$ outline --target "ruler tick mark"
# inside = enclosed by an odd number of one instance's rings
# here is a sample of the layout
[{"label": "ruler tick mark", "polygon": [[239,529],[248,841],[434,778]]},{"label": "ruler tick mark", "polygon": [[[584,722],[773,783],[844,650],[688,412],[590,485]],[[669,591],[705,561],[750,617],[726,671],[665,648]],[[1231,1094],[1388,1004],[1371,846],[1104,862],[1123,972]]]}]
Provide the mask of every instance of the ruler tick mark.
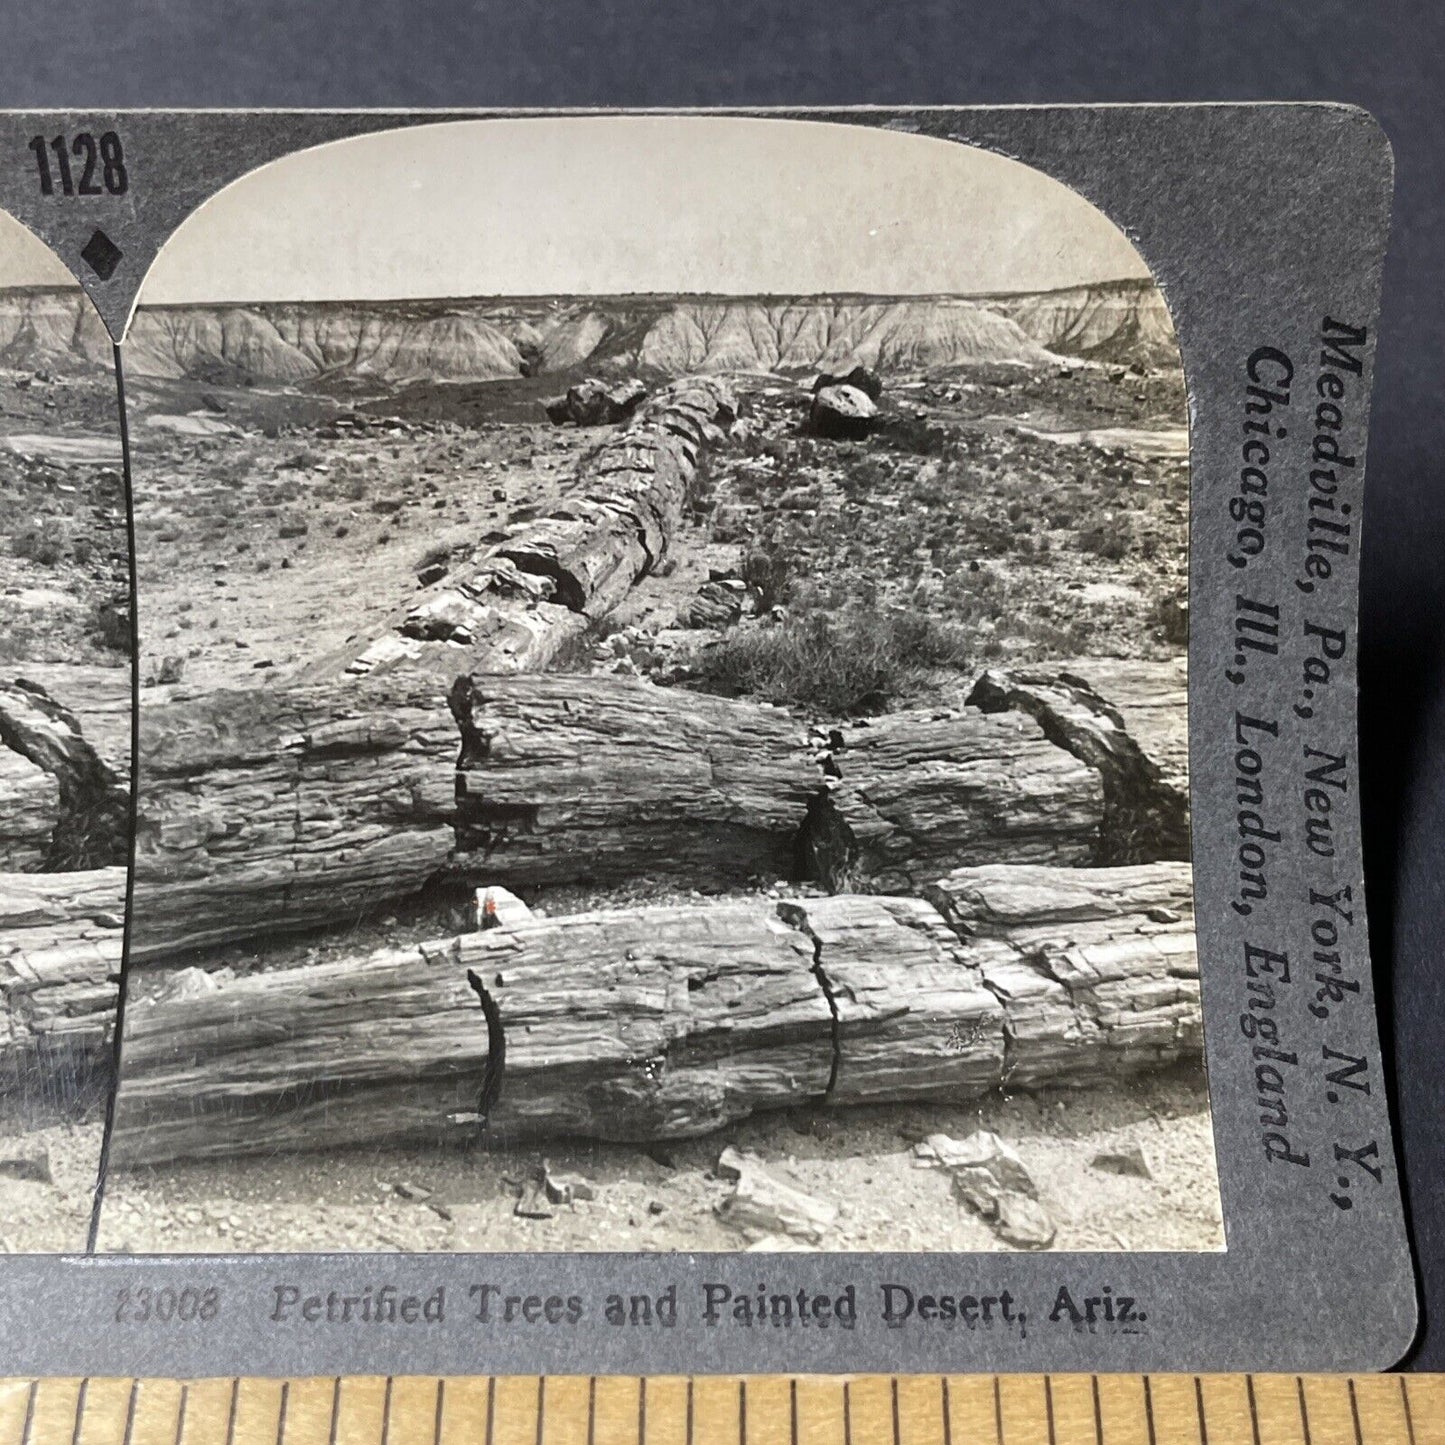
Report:
[{"label": "ruler tick mark", "polygon": [[227,1445],[234,1445],[237,1418],[240,1381],[238,1377],[232,1380],[228,1414],[226,1439]]},{"label": "ruler tick mark", "polygon": [[381,1445],[389,1445],[391,1424],[393,1385],[393,1376],[387,1375],[385,1383],[381,1437]]},{"label": "ruler tick mark", "polygon": [[85,1377],[81,1381],[77,1395],[74,1420],[71,1438],[71,1445],[80,1445],[80,1439],[84,1418],[84,1414],[90,1381],[89,1377]]},{"label": "ruler tick mark", "polygon": [[849,1381],[845,1380],[843,1384],[843,1407],[844,1439],[845,1445],[852,1445],[851,1397]]},{"label": "ruler tick mark", "polygon": [[496,1381],[496,1376],[489,1376],[487,1390],[487,1406],[485,1432],[486,1445],[493,1445],[494,1433]]},{"label": "ruler tick mark", "polygon": [[643,1376],[639,1379],[638,1440],[640,1445],[645,1445],[647,1425],[647,1377]]},{"label": "ruler tick mark", "polygon": [[1256,1395],[1252,1376],[1246,1375],[1245,1380],[1247,1398],[1250,1416],[1253,1445],[1261,1445],[1260,1425]]},{"label": "ruler tick mark", "polygon": [[1355,1383],[1353,1377],[1347,1377],[1347,1389],[1351,1412],[1354,1435],[1356,1445],[1364,1445]]},{"label": "ruler tick mark", "polygon": [[536,1445],[542,1445],[546,1403],[546,1376],[542,1375],[538,1377],[537,1406],[537,1420],[535,1436]]},{"label": "ruler tick mark", "polygon": [[123,1445],[131,1445],[134,1429],[140,1383],[139,1379],[133,1379],[128,1396],[127,1411],[123,1437]]},{"label": "ruler tick mark", "polygon": [[596,1392],[597,1381],[595,1375],[589,1377],[588,1398],[587,1432],[586,1437],[588,1445],[594,1445],[595,1439],[595,1426]]},{"label": "ruler tick mark", "polygon": [[1098,1375],[1090,1375],[1095,1434],[1097,1445],[1103,1445],[1102,1406]]},{"label": "ruler tick mark", "polygon": [[434,1417],[434,1445],[440,1445],[443,1429],[445,1402],[445,1386],[446,1382],[444,1377],[438,1377],[437,1384]]},{"label": "ruler tick mark", "polygon": [[[1056,1427],[1051,1377],[1046,1374],[1044,1380],[1046,1419],[1047,1433],[1050,1445],[1057,1445]],[[900,1445],[896,1438],[895,1430],[895,1445]]]},{"label": "ruler tick mark", "polygon": [[993,1390],[995,1422],[998,1445],[1004,1445],[1004,1436],[1000,1378],[996,1374],[993,1379]]},{"label": "ruler tick mark", "polygon": [[277,1445],[283,1445],[286,1429],[289,1404],[289,1392],[290,1384],[289,1380],[282,1382],[280,1401],[279,1406],[276,1439]]},{"label": "ruler tick mark", "polygon": [[1202,1379],[1196,1374],[1194,1380],[1194,1390],[1201,1445],[1209,1445],[1209,1438],[1202,1392]]},{"label": "ruler tick mark", "polygon": [[21,1445],[31,1445],[31,1441],[38,1388],[38,1380],[32,1380],[29,1385],[27,1397],[27,1404],[21,1440]]},{"label": "ruler tick mark", "polygon": [[747,1445],[747,1405],[746,1378],[739,1379],[739,1439],[740,1445]]},{"label": "ruler tick mark", "polygon": [[694,1435],[694,1382],[690,1376],[687,1381],[686,1392],[686,1420],[685,1431],[686,1445],[693,1445]]},{"label": "ruler tick mark", "polygon": [[185,1429],[189,1402],[189,1396],[190,1386],[188,1382],[182,1382],[175,1437],[176,1445],[181,1445]]},{"label": "ruler tick mark", "polygon": [[941,1399],[943,1432],[943,1439],[944,1445],[952,1445],[951,1422],[951,1403],[949,1379],[945,1375],[942,1379]]},{"label": "ruler tick mark", "polygon": [[799,1424],[797,1390],[797,1381],[795,1377],[789,1380],[790,1406],[790,1438],[793,1445],[798,1445],[799,1437]]},{"label": "ruler tick mark", "polygon": [[328,1445],[337,1445],[339,1418],[339,1412],[342,1382],[342,1377],[334,1377],[328,1439]]},{"label": "ruler tick mark", "polygon": [[1150,1376],[1146,1373],[1143,1377],[1143,1386],[1147,1432],[1149,1445],[1157,1445],[1157,1439]]},{"label": "ruler tick mark", "polygon": [[892,1433],[893,1445],[902,1445],[901,1437],[898,1380],[896,1376],[890,1379],[891,1391],[891,1401]]},{"label": "ruler tick mark", "polygon": [[1410,1445],[1416,1445],[1416,1441],[1412,1410],[1407,1383],[1407,1377],[1401,1373],[1398,1377],[1408,1440]]},{"label": "ruler tick mark", "polygon": [[1305,1445],[1312,1445],[1312,1434],[1309,1421],[1308,1411],[1303,1376],[1297,1376],[1297,1392],[1301,1418],[1302,1431]]}]

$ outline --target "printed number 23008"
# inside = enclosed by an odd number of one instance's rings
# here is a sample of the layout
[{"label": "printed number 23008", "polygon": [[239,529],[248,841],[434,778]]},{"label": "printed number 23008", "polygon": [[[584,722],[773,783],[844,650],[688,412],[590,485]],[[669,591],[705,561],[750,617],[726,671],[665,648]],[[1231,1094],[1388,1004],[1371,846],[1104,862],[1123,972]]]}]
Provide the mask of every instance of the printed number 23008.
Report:
[{"label": "printed number 23008", "polygon": [[117,1323],[143,1324],[152,1322],[165,1323],[176,1321],[187,1323],[195,1321],[206,1322],[217,1318],[220,1303],[218,1287],[166,1287],[154,1290],[148,1287],[122,1288],[117,1292],[114,1318]]}]

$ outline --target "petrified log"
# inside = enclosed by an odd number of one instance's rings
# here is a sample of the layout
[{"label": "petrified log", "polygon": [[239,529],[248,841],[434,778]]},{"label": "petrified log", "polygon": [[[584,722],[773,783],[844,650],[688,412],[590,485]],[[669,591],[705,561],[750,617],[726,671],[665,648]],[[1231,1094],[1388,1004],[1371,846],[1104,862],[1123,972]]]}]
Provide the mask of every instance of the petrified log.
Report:
[{"label": "petrified log", "polygon": [[803,724],[781,709],[614,678],[539,675],[462,677],[454,685],[450,700],[462,741],[456,777],[458,865],[467,875],[516,887],[575,881],[613,881],[651,875],[718,884],[758,875],[791,876],[798,833],[824,781]]},{"label": "petrified log", "polygon": [[736,402],[723,381],[703,376],[676,381],[639,406],[627,425],[581,459],[571,484],[550,515],[530,522],[433,586],[360,656],[345,660],[345,672],[355,675],[415,668],[438,669],[449,678],[466,669],[500,672],[539,670],[592,621],[606,614],[666,558],[702,448],[721,440],[736,415]]},{"label": "petrified log", "polygon": [[457,734],[438,684],[424,677],[392,680],[384,687],[363,682],[285,692],[223,692],[144,708],[141,714],[132,959],[139,961],[263,934],[355,920],[369,909],[416,892],[443,867],[452,847]]},{"label": "petrified log", "polygon": [[1014,671],[990,670],[981,677],[967,701],[988,712],[1023,711],[1036,719],[1050,740],[1099,772],[1104,783],[1105,813],[1097,862],[1109,865],[1190,857],[1186,664],[1182,658],[1160,663],[1090,659]]},{"label": "petrified log", "polygon": [[1045,741],[1036,724],[1019,714],[987,716],[966,707],[944,716],[899,715],[842,730],[822,750],[804,723],[778,708],[620,679],[551,674],[459,678],[446,706],[427,676],[343,681],[289,692],[226,693],[147,707],[141,717],[134,958],[143,961],[275,932],[351,921],[446,876],[460,887],[496,883],[524,893],[544,885],[657,877],[711,887],[756,876],[819,879],[832,888],[904,885],[986,859],[1070,864],[1093,854],[1102,806],[1098,774]]},{"label": "petrified log", "polygon": [[1004,1003],[1006,1050],[1003,1083],[1026,1088],[1062,1080],[1083,1085],[1154,1067],[1203,1049],[1190,864],[1166,862],[1128,867],[1068,870],[1000,865],[955,871],[925,891],[966,944],[967,954],[981,970],[987,987]]},{"label": "petrified log", "polygon": [[53,778],[57,797],[55,818],[42,865],[47,870],[89,869],[125,863],[128,850],[129,802],[127,789],[84,737],[77,716],[55,701],[40,684],[21,678],[0,685],[0,746],[24,759]]},{"label": "petrified log", "polygon": [[[703,1135],[757,1111],[806,1103],[972,1098],[1000,1085],[1087,1084],[1199,1055],[1201,1039],[1186,865],[1131,869],[980,868],[951,874],[937,894],[963,935],[924,901],[881,897],[723,902],[541,918],[357,959],[234,976],[227,973],[136,976],[131,983],[111,1157],[116,1166],[408,1140],[471,1142],[493,1147],[556,1136],[642,1141]],[[491,1056],[496,1042],[506,1046],[499,1078]]]},{"label": "petrified log", "polygon": [[60,814],[60,794],[54,776],[21,754],[0,745],[0,827],[0,868],[7,872],[38,872],[46,866]]},{"label": "petrified log", "polygon": [[108,1085],[123,936],[126,870],[118,867],[84,872],[0,875],[0,1083],[7,1105],[24,1117],[67,1113],[99,1101]]},{"label": "petrified log", "polygon": [[804,874],[842,891],[864,880],[881,889],[910,889],[946,870],[993,860],[1067,865],[1096,862],[1104,800],[1098,772],[1047,740],[1038,726],[1021,712],[987,714],[970,707],[944,712],[904,712],[831,730],[824,765],[835,781],[815,807],[806,842],[810,858]]}]

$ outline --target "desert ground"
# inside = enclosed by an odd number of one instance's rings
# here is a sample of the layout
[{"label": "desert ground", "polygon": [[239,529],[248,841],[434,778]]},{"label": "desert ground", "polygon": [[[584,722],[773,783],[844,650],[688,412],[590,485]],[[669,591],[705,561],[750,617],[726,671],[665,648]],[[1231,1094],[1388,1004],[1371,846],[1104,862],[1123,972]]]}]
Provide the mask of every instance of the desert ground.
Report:
[{"label": "desert ground", "polygon": [[[4,1082],[0,1092],[0,1249],[15,1251],[85,1250],[109,1083],[110,1016],[117,996],[125,873],[116,828],[129,773],[131,710],[128,549],[114,377],[93,366],[10,366],[0,359],[0,737],[13,819],[32,816],[20,804],[34,783],[49,780],[31,841],[9,828],[7,861],[0,872],[0,977],[3,981]],[[51,1052],[46,1041],[69,998],[82,994],[98,1017],[77,1052]],[[27,688],[37,688],[68,717],[59,718]],[[110,791],[108,804],[97,812],[96,789]]]},{"label": "desert ground", "polygon": [[[544,402],[596,376],[656,391],[697,370],[722,380],[736,398],[736,421],[699,456],[667,554],[549,658],[547,672],[774,705],[811,725],[963,710],[985,671],[1104,659],[1168,665],[1181,660],[1187,636],[1188,424],[1178,356],[1133,312],[1066,342],[1052,333],[969,354],[921,343],[868,356],[883,385],[875,422],[855,438],[821,435],[813,421],[815,366],[776,356],[663,349],[655,319],[642,344],[575,346],[583,325],[536,340],[532,311],[508,322],[523,365],[467,362],[302,367],[270,350],[180,347],[212,324],[197,316],[138,318],[137,364],[127,376],[135,477],[141,715],[229,690],[279,695],[355,658],[407,608],[566,500],[600,438],[628,431],[625,417],[591,426],[550,420]],[[1001,1249],[1011,1241],[920,1152],[929,1136],[992,1134],[1023,1163],[1055,1249],[1212,1249],[1224,1247],[1202,1064],[1197,1055],[1100,1086],[997,1090],[980,1099],[831,1108],[808,1102],[743,1118],[707,1136],[636,1145],[560,1139],[497,1150],[405,1144],[150,1164],[111,1173],[97,1246],[103,1250],[352,1249]],[[470,929],[469,877],[366,909],[347,923],[187,950],[178,964],[221,981],[330,965]],[[774,874],[681,881],[661,871],[513,887],[538,920],[559,920],[659,906],[820,898],[818,882]],[[94,1121],[50,1126],[56,1183],[16,1179],[14,1248],[50,1248],[84,1171],[67,1162],[93,1146]],[[794,1230],[729,1213],[730,1176],[718,1166],[729,1145],[825,1209],[825,1223]],[[102,578],[65,579],[95,625],[59,664],[93,664],[104,646]],[[134,968],[135,997],[167,994],[170,965]],[[67,430],[104,435],[99,403],[66,411]],[[549,1201],[537,1180],[572,1180]],[[1027,307],[999,304],[989,316],[1023,317]]]}]

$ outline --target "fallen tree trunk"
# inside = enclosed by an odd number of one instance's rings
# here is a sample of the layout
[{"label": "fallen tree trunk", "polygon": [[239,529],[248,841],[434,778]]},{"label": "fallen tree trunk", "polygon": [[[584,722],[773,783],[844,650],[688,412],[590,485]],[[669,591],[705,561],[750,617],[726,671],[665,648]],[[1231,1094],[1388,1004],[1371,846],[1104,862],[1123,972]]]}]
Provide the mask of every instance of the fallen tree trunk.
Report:
[{"label": "fallen tree trunk", "polygon": [[672,383],[642,405],[625,426],[581,459],[569,490],[547,517],[537,519],[428,589],[422,599],[397,616],[394,626],[357,656],[345,660],[344,672],[357,675],[419,669],[439,671],[449,679],[464,670],[538,671],[591,622],[606,614],[667,557],[703,447],[721,440],[734,419],[737,405],[727,385],[716,378],[696,377]]},{"label": "fallen tree trunk", "polygon": [[[923,900],[858,896],[778,902],[762,899],[530,919],[416,948],[241,977],[197,970],[136,980],[128,1004],[111,1160],[122,1169],[182,1159],[411,1141],[481,1142],[491,1148],[550,1136],[642,1141],[703,1135],[757,1111],[815,1103],[972,1098],[1004,1084],[1072,1086],[1199,1056],[1201,1036],[1187,865],[1126,870],[991,867],[954,872],[938,890],[949,918]],[[506,1048],[500,1078],[490,1080],[487,1003]]]},{"label": "fallen tree trunk", "polygon": [[1026,1088],[1056,1082],[1062,1073],[1081,1085],[1156,1067],[1184,1054],[1200,1054],[1202,1042],[1190,864],[1168,862],[1124,867],[1076,870],[999,866],[954,871],[925,892],[963,941],[1006,1010],[1004,1082]]},{"label": "fallen tree trunk", "polygon": [[711,888],[759,877],[818,880],[835,889],[868,882],[894,887],[987,859],[1069,864],[1090,859],[1103,802],[1097,773],[1051,745],[1021,713],[987,716],[968,708],[943,717],[901,715],[846,729],[821,747],[803,723],[778,708],[619,679],[554,674],[459,678],[446,707],[427,677],[351,681],[285,693],[227,694],[151,707],[142,715],[133,958],[142,962],[277,932],[350,922],[447,876],[460,887],[497,883],[521,892],[560,883],[608,883],[649,876]]},{"label": "fallen tree trunk", "polygon": [[1190,857],[1186,662],[1182,658],[1160,663],[1121,660],[1091,659],[1011,671],[989,670],[977,683],[967,701],[987,712],[1020,711],[1036,719],[1048,739],[1098,771],[1103,781],[1105,808],[1097,862],[1108,865]]},{"label": "fallen tree trunk", "polygon": [[228,692],[148,707],[141,714],[132,959],[141,962],[242,939],[355,920],[371,909],[416,892],[443,866],[452,847],[457,734],[439,687],[428,678],[398,679],[384,688],[361,683],[284,692]]},{"label": "fallen tree trunk", "polygon": [[803,874],[841,892],[865,882],[872,888],[910,890],[944,870],[991,861],[1045,863],[1061,867],[1096,862],[1105,800],[1097,771],[1051,743],[1023,712],[985,712],[965,707],[944,713],[897,713],[832,729],[824,767],[835,780],[815,807],[806,842],[810,860]]},{"label": "fallen tree trunk", "polygon": [[60,816],[60,794],[54,776],[21,754],[0,746],[0,836],[0,870],[7,872],[37,872],[45,869]]},{"label": "fallen tree trunk", "polygon": [[117,1009],[124,922],[126,877],[124,867],[72,873],[0,875],[0,1086],[7,1106],[24,1118],[72,1113],[101,1101],[109,1087],[113,1028]]},{"label": "fallen tree trunk", "polygon": [[128,853],[129,807],[128,789],[83,736],[77,716],[55,701],[43,687],[24,678],[0,685],[0,745],[53,779],[55,798],[53,822],[39,867],[46,871],[82,870],[124,864]]}]

